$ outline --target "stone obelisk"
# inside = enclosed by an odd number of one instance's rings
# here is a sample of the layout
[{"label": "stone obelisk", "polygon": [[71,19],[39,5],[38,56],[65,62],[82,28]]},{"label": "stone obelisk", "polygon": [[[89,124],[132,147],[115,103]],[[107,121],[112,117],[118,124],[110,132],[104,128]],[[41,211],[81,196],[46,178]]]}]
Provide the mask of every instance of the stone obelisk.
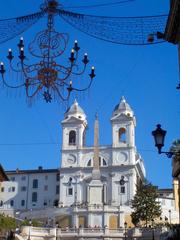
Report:
[{"label": "stone obelisk", "polygon": [[93,164],[92,179],[96,180],[100,180],[100,176],[99,159],[100,159],[99,156],[99,122],[97,113],[95,117],[94,130],[94,153]]},{"label": "stone obelisk", "polygon": [[99,143],[99,123],[98,118],[96,113],[96,115],[94,127],[94,151],[93,166],[92,175],[92,179],[89,184],[89,204],[103,204],[103,184],[101,180],[101,176],[99,164]]}]

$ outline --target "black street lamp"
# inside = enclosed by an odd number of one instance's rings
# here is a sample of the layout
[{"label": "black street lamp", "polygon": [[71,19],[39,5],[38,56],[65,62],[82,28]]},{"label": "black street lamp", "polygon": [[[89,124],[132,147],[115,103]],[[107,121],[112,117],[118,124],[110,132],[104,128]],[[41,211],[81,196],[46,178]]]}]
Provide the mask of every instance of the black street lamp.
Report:
[{"label": "black street lamp", "polygon": [[162,129],[160,124],[157,124],[157,128],[153,131],[152,132],[153,138],[154,136],[155,145],[158,149],[158,153],[160,154],[164,153],[166,154],[168,158],[170,158],[174,155],[180,155],[180,152],[178,151],[171,151],[167,152],[161,151],[162,147],[164,146],[164,142],[166,133],[166,131]]},{"label": "black street lamp", "polygon": [[152,240],[155,240],[154,233],[154,219],[152,219]]},{"label": "black street lamp", "polygon": [[169,210],[169,222],[171,225],[171,210]]},{"label": "black street lamp", "polygon": [[124,222],[125,232],[125,240],[127,240],[127,222]]},{"label": "black street lamp", "polygon": [[121,186],[125,184],[124,176],[122,176],[119,182]]},{"label": "black street lamp", "polygon": [[[119,182],[120,186],[120,192],[119,190],[120,198],[120,207],[122,204],[122,191],[124,194],[125,191],[125,187],[124,186],[126,182],[125,183],[124,176],[122,176]],[[122,188],[123,188],[123,189],[122,190]]]},{"label": "black street lamp", "polygon": [[[178,155],[178,160],[179,162],[180,150],[176,149],[173,150],[175,151],[171,151],[167,152],[161,151],[162,147],[164,146],[164,142],[166,133],[166,131],[162,129],[160,124],[157,124],[157,128],[153,131],[152,132],[153,138],[154,136],[155,145],[158,149],[158,153],[160,154],[164,153],[166,154],[168,158],[172,158],[172,156],[173,156],[177,157]],[[171,210],[169,210],[169,215],[170,223],[171,225]],[[167,217],[165,217],[165,220],[167,224]],[[179,222],[180,220],[180,211],[179,213]],[[180,194],[179,196],[179,204],[180,202]],[[180,180],[179,178],[179,187],[180,186]],[[178,191],[179,193],[180,191],[180,187],[179,188]]]},{"label": "black street lamp", "polygon": [[165,225],[168,225],[168,219],[165,215]]}]

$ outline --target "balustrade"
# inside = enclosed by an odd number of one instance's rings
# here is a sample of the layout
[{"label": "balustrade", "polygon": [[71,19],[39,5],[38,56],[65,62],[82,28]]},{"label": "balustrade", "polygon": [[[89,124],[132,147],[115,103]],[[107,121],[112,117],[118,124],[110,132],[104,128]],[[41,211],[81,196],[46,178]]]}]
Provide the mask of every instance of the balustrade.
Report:
[{"label": "balustrade", "polygon": [[[124,228],[112,229],[107,228],[109,227],[102,228],[98,227],[90,228],[81,228],[83,227],[77,228],[62,228],[64,229],[58,228],[44,228],[30,227],[26,226],[21,228],[21,236],[31,236],[32,240],[36,237],[48,238],[65,237],[101,237],[99,236],[106,237],[123,237],[124,235],[125,230]],[[147,236],[147,237],[152,235],[152,230],[150,227],[149,229],[145,228],[141,229],[137,228],[131,228],[133,229],[128,229],[127,234],[132,237],[141,236]],[[156,236],[161,236],[159,235],[163,232],[162,229],[154,229],[154,232]]]}]

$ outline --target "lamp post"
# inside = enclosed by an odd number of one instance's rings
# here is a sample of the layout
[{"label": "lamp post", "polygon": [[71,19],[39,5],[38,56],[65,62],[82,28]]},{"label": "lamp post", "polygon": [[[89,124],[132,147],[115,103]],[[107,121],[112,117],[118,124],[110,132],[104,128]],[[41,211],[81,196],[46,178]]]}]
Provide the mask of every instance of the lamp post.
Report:
[{"label": "lamp post", "polygon": [[166,134],[167,131],[166,131],[162,129],[160,124],[157,124],[157,128],[153,131],[152,132],[153,138],[154,136],[155,145],[158,149],[158,153],[161,154],[163,153],[167,155],[168,158],[172,158],[173,155],[180,155],[180,151],[161,151],[162,147],[164,146],[164,142]]},{"label": "lamp post", "polygon": [[165,215],[165,224],[167,227],[168,221],[168,219]]},{"label": "lamp post", "polygon": [[169,212],[169,222],[171,225],[171,210],[167,211]]},{"label": "lamp post", "polygon": [[[158,153],[161,154],[163,153],[167,155],[168,158],[172,158],[173,156],[178,157],[176,156],[180,157],[180,150],[175,149],[174,151],[170,151],[166,152],[162,151],[161,150],[164,145],[165,135],[166,135],[166,131],[162,129],[160,124],[157,124],[157,128],[153,131],[152,132],[153,138],[154,136],[155,145],[158,149]],[[180,221],[180,179],[178,178],[179,179],[178,182],[178,186],[179,202],[179,223]],[[172,212],[168,213],[171,214],[171,213]],[[171,218],[170,221],[171,223]],[[178,160],[179,162],[179,159]]]},{"label": "lamp post", "polygon": [[154,219],[152,219],[152,240],[155,240],[154,235]]},{"label": "lamp post", "polygon": [[124,222],[125,234],[125,240],[127,240],[127,222]]},{"label": "lamp post", "polygon": [[29,229],[28,240],[31,240],[30,236],[31,234],[31,226],[32,222],[30,218],[29,223]]},{"label": "lamp post", "polygon": [[124,176],[122,176],[119,182],[120,186],[120,206],[122,205],[122,189],[121,188],[124,187],[125,183]]}]

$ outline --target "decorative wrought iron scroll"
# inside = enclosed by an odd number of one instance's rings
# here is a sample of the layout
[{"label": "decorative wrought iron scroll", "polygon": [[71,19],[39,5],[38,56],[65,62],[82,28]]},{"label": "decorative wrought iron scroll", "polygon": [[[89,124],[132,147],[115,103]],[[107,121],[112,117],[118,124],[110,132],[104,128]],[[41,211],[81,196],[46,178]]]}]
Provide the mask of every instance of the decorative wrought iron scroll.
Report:
[{"label": "decorative wrought iron scroll", "polygon": [[29,101],[32,102],[35,98],[43,95],[45,101],[50,102],[56,98],[62,101],[68,100],[72,91],[78,91],[80,92],[85,91],[90,88],[92,81],[95,76],[95,69],[93,66],[89,75],[90,79],[85,87],[78,87],[77,82],[77,78],[83,74],[89,61],[87,53],[85,53],[83,58],[79,61],[79,52],[80,48],[76,39],[71,51],[66,65],[61,62],[63,61],[58,62],[57,58],[61,56],[66,49],[69,40],[68,34],[56,32],[54,24],[54,16],[55,16],[58,4],[56,0],[50,0],[42,6],[42,13],[40,13],[36,16],[32,15],[24,18],[16,19],[17,23],[22,23],[31,22],[30,20],[36,19],[42,16],[43,12],[47,14],[47,29],[36,34],[34,40],[28,45],[29,53],[37,59],[36,62],[29,62],[29,60],[26,56],[24,46],[25,46],[23,38],[21,36],[18,46],[19,54],[16,59],[11,48],[9,51],[7,57],[9,64],[10,73],[16,73],[17,77],[14,79],[9,81],[7,77],[5,77],[6,69],[2,61],[0,65],[0,73],[2,77],[2,86],[13,89],[25,89],[26,95]]},{"label": "decorative wrought iron scroll", "polygon": [[22,37],[18,45],[19,54],[16,59],[10,48],[7,56],[9,63],[11,72],[15,72],[18,77],[11,82],[8,81],[9,78],[5,78],[6,68],[2,61],[0,65],[0,73],[2,76],[2,84],[8,88],[19,89],[25,87],[26,95],[30,101],[38,97],[43,95],[46,102],[51,102],[52,99],[58,98],[62,101],[68,100],[72,91],[85,91],[89,89],[95,76],[95,69],[93,66],[89,75],[90,78],[85,87],[79,86],[77,78],[83,74],[89,61],[87,53],[85,53],[83,58],[79,61],[79,52],[80,48],[76,39],[66,65],[56,59],[65,52],[68,41],[68,34],[60,33],[55,30],[55,17],[59,16],[68,23],[74,27],[87,34],[96,38],[113,43],[129,45],[144,45],[163,42],[164,32],[167,19],[167,15],[163,15],[147,17],[112,17],[96,16],[76,13],[64,10],[62,5],[59,4],[57,0],[46,0],[41,6],[41,11],[33,14],[22,17],[0,20],[0,44],[15,37],[23,32],[39,20],[43,16],[47,16],[47,29],[36,34],[34,39],[29,45],[29,53],[37,59],[36,62],[29,62],[25,54],[24,42]]}]

